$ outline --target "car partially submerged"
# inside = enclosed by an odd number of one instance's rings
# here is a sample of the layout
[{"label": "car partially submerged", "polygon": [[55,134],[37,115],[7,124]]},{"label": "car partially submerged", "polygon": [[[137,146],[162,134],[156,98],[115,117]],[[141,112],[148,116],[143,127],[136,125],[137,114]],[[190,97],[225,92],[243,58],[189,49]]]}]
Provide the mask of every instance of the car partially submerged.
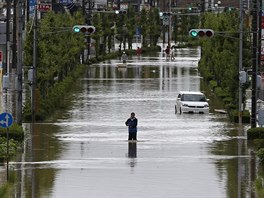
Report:
[{"label": "car partially submerged", "polygon": [[207,99],[205,95],[201,92],[185,91],[180,91],[177,97],[175,108],[175,113],[179,112],[180,114],[185,113],[209,113],[209,105],[208,103],[209,99]]}]

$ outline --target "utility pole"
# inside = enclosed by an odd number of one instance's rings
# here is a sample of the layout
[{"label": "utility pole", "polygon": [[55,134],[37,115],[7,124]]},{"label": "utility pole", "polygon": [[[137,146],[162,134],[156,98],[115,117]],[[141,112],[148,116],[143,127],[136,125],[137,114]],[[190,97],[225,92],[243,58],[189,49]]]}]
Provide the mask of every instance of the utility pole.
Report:
[{"label": "utility pole", "polygon": [[17,101],[17,109],[16,107],[17,113],[16,111],[17,117],[17,123],[20,125],[22,125],[22,82],[22,63],[23,65],[22,56],[22,35],[23,17],[22,12],[23,4],[22,0],[19,0],[18,7],[19,22],[18,31],[18,40],[17,45],[18,43],[17,63],[17,92],[18,96]]},{"label": "utility pole", "polygon": [[[88,11],[86,17],[86,23],[87,25],[91,25],[92,12],[93,4],[94,4],[93,0],[88,0]],[[85,36],[87,37],[86,41],[87,39],[87,57],[88,61],[90,59],[91,43],[91,38],[89,34]],[[87,63],[87,60],[86,61]]]},{"label": "utility pole", "polygon": [[170,12],[169,16],[169,20],[168,33],[168,46],[170,46],[171,42],[171,30],[172,22],[171,7],[171,0],[169,0],[169,14]]},{"label": "utility pole", "polygon": [[13,28],[12,33],[13,31],[12,49],[12,68],[16,68],[17,62],[17,55],[16,57],[17,51],[17,33],[16,35],[17,31],[17,9],[20,9],[18,5],[16,4],[18,4],[18,0],[14,0],[13,3]]},{"label": "utility pole", "polygon": [[36,4],[34,12],[33,29],[34,32],[32,33],[34,34],[33,37],[33,77],[31,99],[31,103],[32,119],[32,123],[36,122],[35,121],[35,99],[36,83],[37,85],[36,78],[37,60],[37,6]]},{"label": "utility pole", "polygon": [[[243,65],[243,25],[244,21],[243,12],[243,0],[240,0],[240,17],[239,34],[239,72],[242,71]],[[239,82],[239,116],[238,114],[239,119],[239,123],[241,126],[242,122],[242,115],[243,111],[242,100],[242,84],[243,83]]]},{"label": "utility pole", "polygon": [[252,32],[253,36],[252,51],[252,89],[251,108],[251,128],[256,128],[256,88],[257,70],[257,61],[258,43],[258,6],[258,0],[253,0],[252,3]]},{"label": "utility pole", "polygon": [[11,4],[11,0],[6,0],[7,17],[6,24],[6,67],[4,69],[4,73],[9,73],[9,69],[10,57],[10,14]]}]

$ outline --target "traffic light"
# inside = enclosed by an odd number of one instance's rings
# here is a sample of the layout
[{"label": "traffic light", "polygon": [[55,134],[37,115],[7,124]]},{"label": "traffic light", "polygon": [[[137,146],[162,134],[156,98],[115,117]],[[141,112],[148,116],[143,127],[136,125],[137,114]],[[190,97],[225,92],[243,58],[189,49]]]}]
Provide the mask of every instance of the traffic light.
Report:
[{"label": "traffic light", "polygon": [[170,16],[172,14],[169,12],[162,12],[162,16]]},{"label": "traffic light", "polygon": [[95,32],[95,28],[94,26],[84,25],[75,25],[74,27],[73,25],[72,31],[76,33],[82,32],[80,33],[86,33],[90,34]]},{"label": "traffic light", "polygon": [[118,14],[126,14],[128,12],[125,10],[116,10],[115,13]]},{"label": "traffic light", "polygon": [[209,37],[209,38],[213,36],[214,35],[214,31],[211,29],[192,29],[189,31],[189,35],[194,38],[201,37]]}]

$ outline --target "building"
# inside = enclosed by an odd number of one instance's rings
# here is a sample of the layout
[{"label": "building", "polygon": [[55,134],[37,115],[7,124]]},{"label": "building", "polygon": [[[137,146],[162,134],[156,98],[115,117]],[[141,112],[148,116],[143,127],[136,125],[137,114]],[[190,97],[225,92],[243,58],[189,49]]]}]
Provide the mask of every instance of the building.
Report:
[{"label": "building", "polygon": [[[106,2],[109,8],[122,9],[127,7],[127,5],[131,5],[135,7],[138,11],[142,9],[143,8],[156,7],[160,8],[161,11],[168,11],[172,8],[176,9],[178,8],[199,7],[203,9],[205,11],[215,10],[217,6],[217,8],[222,7],[222,8],[229,7],[239,8],[240,6],[240,1],[238,0],[106,0],[108,2]],[[243,0],[244,2],[244,7],[249,8],[249,7],[251,0]],[[103,2],[104,0],[96,0],[95,2],[99,1]]]},{"label": "building", "polygon": [[[238,0],[164,0],[159,2],[158,6],[161,10],[162,11],[169,11],[170,7],[169,5],[171,4],[171,7],[182,8],[201,6],[203,6],[205,11],[209,10],[213,10],[216,7],[230,7],[239,8],[240,4],[239,6],[240,1]],[[252,0],[244,0],[244,3],[248,8],[249,2]]]}]

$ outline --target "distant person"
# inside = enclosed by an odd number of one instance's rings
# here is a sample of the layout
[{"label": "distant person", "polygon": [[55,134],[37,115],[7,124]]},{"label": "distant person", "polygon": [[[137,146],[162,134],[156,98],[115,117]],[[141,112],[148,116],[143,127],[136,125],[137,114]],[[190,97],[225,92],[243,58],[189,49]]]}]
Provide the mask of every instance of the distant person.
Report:
[{"label": "distant person", "polygon": [[171,52],[169,44],[165,50],[166,58],[166,59],[170,58],[170,50]]},{"label": "distant person", "polygon": [[128,131],[129,135],[128,140],[137,140],[137,127],[138,121],[136,117],[135,118],[135,113],[133,112],[132,111],[131,116],[125,123],[127,127],[128,125]]},{"label": "distant person", "polygon": [[128,58],[126,53],[125,52],[124,50],[121,57],[121,58],[123,62],[124,65],[126,63]]},{"label": "distant person", "polygon": [[175,50],[174,46],[172,46],[171,51],[171,60],[175,60]]},{"label": "distant person", "polygon": [[137,48],[136,52],[137,56],[140,56],[142,52],[142,49],[138,47]]}]

